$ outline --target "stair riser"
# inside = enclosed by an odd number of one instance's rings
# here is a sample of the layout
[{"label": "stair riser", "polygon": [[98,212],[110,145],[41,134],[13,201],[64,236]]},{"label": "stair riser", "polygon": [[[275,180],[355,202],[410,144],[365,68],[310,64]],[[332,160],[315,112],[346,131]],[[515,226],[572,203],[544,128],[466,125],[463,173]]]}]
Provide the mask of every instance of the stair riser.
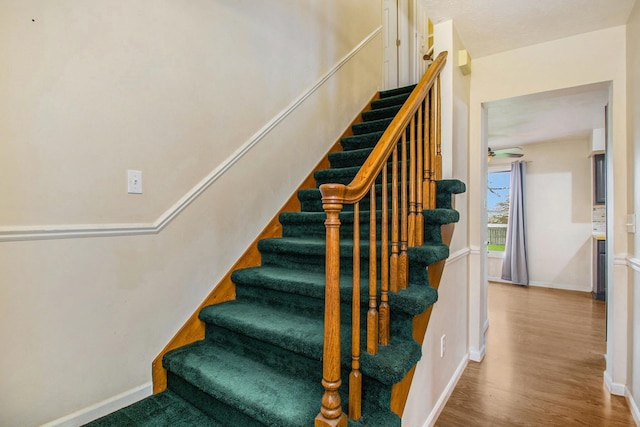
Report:
[{"label": "stair riser", "polygon": [[[266,253],[262,252],[262,265],[269,266],[283,267],[315,272],[325,272],[325,255],[302,255],[290,253]],[[342,256],[340,263],[340,271],[344,274],[351,274],[353,270],[353,265],[351,256]],[[367,259],[362,259],[360,265],[361,272],[369,272],[369,263]],[[363,255],[368,255],[368,251],[363,251]],[[380,274],[380,269],[378,268],[378,278]],[[378,255],[378,267],[379,265],[380,258]]]},{"label": "stair riser", "polygon": [[241,354],[254,360],[259,361],[294,376],[313,378],[320,382],[322,374],[321,348],[317,348],[317,358],[315,359],[296,354],[292,352],[264,341],[258,343],[254,340],[249,339],[245,336],[232,330],[213,324],[207,324],[205,328],[205,335],[206,339],[220,344],[228,349],[232,349],[236,353]]},{"label": "stair riser", "polygon": [[[244,286],[237,286],[237,298],[241,297],[254,301],[259,304],[264,304],[286,308],[296,309],[299,313],[303,312],[311,318],[323,318],[324,314],[324,298],[318,298],[311,296],[301,296],[286,292],[275,290],[266,287],[242,285]],[[352,300],[352,289],[348,287],[345,291],[341,290],[341,321],[346,325],[350,325],[351,320]],[[362,278],[361,303],[361,313],[366,313],[368,306],[368,278]],[[379,305],[380,295],[380,289],[378,284],[377,299]]]},{"label": "stair riser", "polygon": [[377,121],[371,121],[359,123],[352,126],[352,131],[354,135],[361,135],[369,133],[383,131],[387,128],[391,121],[391,119],[384,119]]},{"label": "stair riser", "polygon": [[[326,228],[323,223],[317,224],[298,224],[288,223],[283,225],[283,237],[300,237],[304,236],[311,237],[324,237],[326,234]],[[425,241],[430,241],[440,243],[442,242],[440,230],[440,225],[427,225],[424,227],[425,233]],[[353,224],[341,223],[340,232],[341,239],[353,240]],[[360,236],[361,242],[369,239],[370,228],[367,222],[361,222],[360,227]],[[378,219],[376,230],[376,236],[379,240],[381,236],[381,226]],[[391,224],[389,224],[387,229],[391,230]]]},{"label": "stair riser", "polygon": [[[314,200],[301,200],[301,211],[306,212],[322,212],[324,211],[321,199],[316,199]],[[360,202],[360,208],[361,212],[369,211],[370,198],[367,194]],[[353,212],[354,208],[354,204],[344,204],[342,210],[346,212]],[[376,207],[382,206],[382,198],[380,192],[376,191]]]},{"label": "stair riser", "polygon": [[204,392],[175,374],[167,372],[167,387],[188,402],[212,418],[225,425],[233,426],[254,427],[263,427],[267,426],[251,417]]},{"label": "stair riser", "polygon": [[[322,274],[325,270],[325,261],[326,257],[325,253],[319,253],[301,254],[294,249],[276,248],[263,249],[261,249],[262,261],[262,265],[289,268],[305,271],[310,271]],[[444,259],[448,258],[448,249],[433,248],[426,245],[422,247],[408,248],[408,253],[409,261],[413,267],[409,271],[411,273],[420,271],[432,263]],[[352,247],[344,246],[341,251],[340,268],[341,274],[349,275],[353,272]],[[360,270],[363,276],[367,275],[369,270],[369,252],[368,245],[361,245],[361,255]],[[378,243],[377,254],[377,276],[380,277],[380,246]],[[422,280],[416,283],[427,283]]]}]

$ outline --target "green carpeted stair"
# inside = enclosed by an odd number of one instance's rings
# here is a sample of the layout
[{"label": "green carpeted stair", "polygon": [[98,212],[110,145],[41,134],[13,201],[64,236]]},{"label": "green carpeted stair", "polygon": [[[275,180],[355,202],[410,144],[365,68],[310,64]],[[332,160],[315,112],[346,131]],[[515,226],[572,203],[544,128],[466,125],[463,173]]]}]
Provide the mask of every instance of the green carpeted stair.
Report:
[{"label": "green carpeted stair", "polygon": [[[262,258],[262,266],[238,270],[231,275],[236,287],[236,300],[203,308],[198,316],[206,325],[205,339],[169,352],[164,356],[163,365],[167,370],[167,390],[93,422],[89,426],[285,426],[290,427],[311,426],[320,409],[323,343],[325,239],[324,214],[318,188],[298,192],[302,212],[282,213],[283,237],[261,240],[258,245]],[[424,211],[425,225],[425,245],[409,248],[410,282],[408,289],[390,295],[392,339],[389,346],[381,346],[377,355],[361,354],[361,367],[363,378],[363,415],[360,421],[349,421],[350,426],[400,427],[400,418],[390,411],[391,390],[421,358],[421,347],[412,337],[412,318],[437,301],[437,292],[429,284],[426,266],[449,257],[449,248],[441,242],[440,225],[459,221],[458,213],[451,208],[451,195],[466,191],[464,184],[456,180],[444,180],[437,183],[437,209]],[[330,182],[349,183],[414,87],[385,91],[372,104],[372,109],[362,114],[363,122],[353,126],[353,135],[342,139],[343,151],[329,155],[331,168],[314,174],[318,185]],[[343,384],[341,390],[345,412],[348,393],[348,374],[350,370],[351,324],[353,221],[353,206],[346,206],[341,215],[341,300]],[[361,298],[364,316],[368,299],[368,237],[361,242],[362,263]],[[361,204],[362,236],[368,236],[368,196]]]}]

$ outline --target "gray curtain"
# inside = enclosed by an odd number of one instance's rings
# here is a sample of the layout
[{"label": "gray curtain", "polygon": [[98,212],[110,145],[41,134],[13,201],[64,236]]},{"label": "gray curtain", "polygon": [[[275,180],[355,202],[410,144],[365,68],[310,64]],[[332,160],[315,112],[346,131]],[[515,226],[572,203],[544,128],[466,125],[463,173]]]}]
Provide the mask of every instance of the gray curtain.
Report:
[{"label": "gray curtain", "polygon": [[512,162],[510,182],[510,202],[505,249],[505,254],[501,278],[519,285],[528,286],[529,281],[528,274],[526,240],[526,230],[524,196],[524,181],[526,169],[526,164],[521,161]]}]

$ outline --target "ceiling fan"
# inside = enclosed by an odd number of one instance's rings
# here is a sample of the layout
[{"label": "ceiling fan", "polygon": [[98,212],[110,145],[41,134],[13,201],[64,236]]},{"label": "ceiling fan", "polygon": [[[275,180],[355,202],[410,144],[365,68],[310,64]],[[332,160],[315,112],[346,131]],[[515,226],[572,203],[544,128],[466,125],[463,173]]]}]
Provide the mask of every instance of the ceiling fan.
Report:
[{"label": "ceiling fan", "polygon": [[489,162],[492,158],[518,158],[524,156],[522,147],[517,147],[492,150],[489,146],[488,151],[488,158]]}]

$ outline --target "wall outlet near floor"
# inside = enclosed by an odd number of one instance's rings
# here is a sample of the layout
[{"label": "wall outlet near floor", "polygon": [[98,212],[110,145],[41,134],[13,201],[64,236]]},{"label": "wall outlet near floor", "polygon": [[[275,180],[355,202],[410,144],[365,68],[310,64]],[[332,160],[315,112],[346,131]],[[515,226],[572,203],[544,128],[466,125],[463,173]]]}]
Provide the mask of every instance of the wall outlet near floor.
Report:
[{"label": "wall outlet near floor", "polygon": [[441,358],[444,357],[446,350],[446,334],[444,334],[441,336],[440,345],[441,343],[440,352],[440,356]]},{"label": "wall outlet near floor", "polygon": [[135,170],[127,170],[127,189],[129,194],[142,194],[142,172]]}]

